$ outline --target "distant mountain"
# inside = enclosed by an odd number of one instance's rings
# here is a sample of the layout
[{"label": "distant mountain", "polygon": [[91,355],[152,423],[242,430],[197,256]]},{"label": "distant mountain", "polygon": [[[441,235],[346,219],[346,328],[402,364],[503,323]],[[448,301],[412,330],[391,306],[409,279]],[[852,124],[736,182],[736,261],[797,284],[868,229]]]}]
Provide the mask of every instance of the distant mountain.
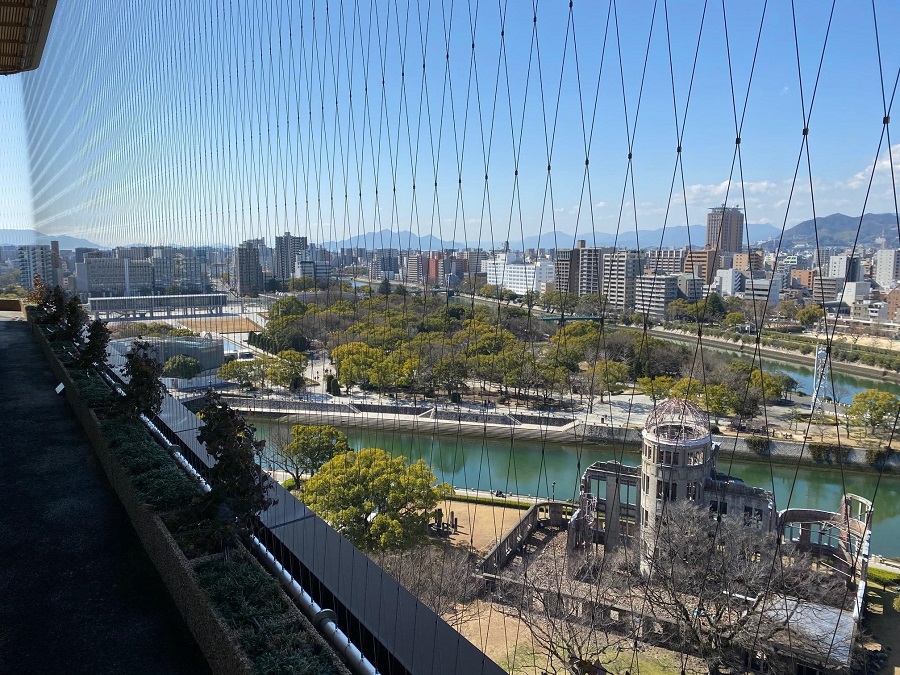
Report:
[{"label": "distant mountain", "polygon": [[421,251],[465,248],[465,244],[446,239],[441,239],[431,235],[420,237],[408,230],[396,232],[384,229],[379,231],[356,235],[344,240],[323,242],[320,246],[330,250],[334,250],[342,248],[364,248],[368,250],[380,249],[423,250]]},{"label": "distant mountain", "polygon": [[859,228],[858,245],[873,245],[879,236],[884,236],[890,249],[900,247],[897,229],[897,215],[892,213],[878,214],[864,214],[861,226],[859,216],[850,216],[837,213],[812,220],[804,221],[785,231],[783,246],[804,243],[814,246],[816,242],[816,231],[818,231],[818,243],[820,247],[829,246],[852,246],[857,237],[857,228]]},{"label": "distant mountain", "polygon": [[[705,244],[706,230],[705,225],[694,225],[689,228],[685,226],[676,226],[654,229],[622,232],[616,237],[615,233],[597,232],[582,233],[577,236],[562,232],[553,232],[545,233],[540,236],[525,237],[524,248],[572,248],[577,240],[585,240],[587,246],[630,248],[637,248],[639,243],[641,249],[664,247],[680,248],[690,244],[696,247],[701,247]],[[748,229],[751,242],[770,239],[780,232],[779,228],[766,224],[749,224]]]},{"label": "distant mountain", "polygon": [[64,235],[49,237],[41,233],[30,230],[0,229],[0,246],[6,246],[13,245],[17,246],[41,244],[49,244],[51,239],[59,242],[60,249],[69,250],[82,247],[87,248],[103,248],[87,240],[75,237]]}]

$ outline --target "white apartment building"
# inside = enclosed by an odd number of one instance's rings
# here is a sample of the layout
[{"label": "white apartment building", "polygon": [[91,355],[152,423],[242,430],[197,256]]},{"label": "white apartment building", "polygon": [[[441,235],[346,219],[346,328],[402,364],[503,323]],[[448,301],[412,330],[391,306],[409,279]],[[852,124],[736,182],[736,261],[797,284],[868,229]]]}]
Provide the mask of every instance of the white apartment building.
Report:
[{"label": "white apartment building", "polygon": [[540,293],[544,291],[546,284],[554,281],[554,263],[548,260],[539,260],[532,262],[517,262],[512,255],[502,254],[496,256],[491,260],[482,262],[482,266],[487,275],[487,284],[511,291],[520,295],[532,291]]},{"label": "white apartment building", "polygon": [[896,249],[883,249],[877,251],[873,257],[875,268],[875,281],[882,289],[889,289],[894,287],[900,277],[900,250]]},{"label": "white apartment building", "polygon": [[654,319],[664,319],[666,306],[678,297],[678,275],[643,275],[636,278],[635,283],[635,299],[634,306],[635,312],[644,314]]},{"label": "white apartment building", "polygon": [[744,276],[739,269],[721,269],[716,272],[715,284],[719,294],[725,297],[737,295],[736,294],[744,291]]},{"label": "white apartment building", "polygon": [[48,286],[55,285],[52,250],[50,245],[28,245],[18,247],[18,264],[20,272],[19,284],[24,288],[29,289],[33,288],[33,277],[38,274]]},{"label": "white apartment building", "polygon": [[779,296],[782,286],[780,278],[746,278],[744,284],[744,299],[767,303],[770,308],[774,308],[777,304],[779,300]]},{"label": "white apartment building", "polygon": [[601,294],[607,298],[607,305],[611,310],[627,312],[632,311],[635,305],[635,289],[637,277],[641,276],[643,263],[642,256],[638,251],[630,250],[623,250],[612,253],[608,253],[603,256],[603,270]]}]

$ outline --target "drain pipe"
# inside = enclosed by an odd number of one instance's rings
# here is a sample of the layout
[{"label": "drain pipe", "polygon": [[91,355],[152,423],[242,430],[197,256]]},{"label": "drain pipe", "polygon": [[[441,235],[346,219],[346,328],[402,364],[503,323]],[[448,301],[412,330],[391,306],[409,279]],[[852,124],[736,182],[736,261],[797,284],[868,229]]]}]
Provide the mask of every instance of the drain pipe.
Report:
[{"label": "drain pipe", "polygon": [[340,629],[336,623],[336,615],[333,610],[321,608],[276,558],[271,553],[256,536],[251,536],[251,541],[262,562],[282,580],[288,592],[298,604],[301,610],[326,639],[332,648],[341,655],[356,675],[379,675],[377,670]]}]

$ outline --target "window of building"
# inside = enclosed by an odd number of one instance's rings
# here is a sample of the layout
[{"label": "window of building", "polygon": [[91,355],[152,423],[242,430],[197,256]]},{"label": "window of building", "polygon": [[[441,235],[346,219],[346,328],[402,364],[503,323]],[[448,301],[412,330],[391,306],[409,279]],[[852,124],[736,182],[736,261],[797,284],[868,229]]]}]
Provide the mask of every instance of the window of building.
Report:
[{"label": "window of building", "polygon": [[697,498],[697,487],[698,483],[695,481],[689,481],[687,484],[686,495],[687,500],[695,501]]},{"label": "window of building", "polygon": [[666,465],[679,465],[680,461],[680,455],[678,451],[664,450],[659,453],[659,463]]}]

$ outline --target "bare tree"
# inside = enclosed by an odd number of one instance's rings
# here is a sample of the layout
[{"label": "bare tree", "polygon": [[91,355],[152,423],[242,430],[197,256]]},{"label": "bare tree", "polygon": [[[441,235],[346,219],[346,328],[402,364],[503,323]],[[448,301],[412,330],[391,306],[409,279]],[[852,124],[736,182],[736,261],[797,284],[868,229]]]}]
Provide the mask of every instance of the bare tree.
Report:
[{"label": "bare tree", "polygon": [[796,666],[791,662],[795,655],[821,653],[821,644],[829,644],[834,626],[814,615],[828,613],[830,607],[841,604],[846,590],[844,580],[818,570],[809,557],[798,553],[792,546],[780,544],[775,536],[733,518],[710,519],[704,509],[686,501],[667,504],[666,513],[650,536],[656,538],[651,570],[641,589],[646,601],[646,613],[668,628],[664,632],[675,637],[674,648],[696,654],[703,658],[710,673],[718,673],[725,669],[744,669],[749,658],[765,661],[771,673],[794,672]]},{"label": "bare tree", "polygon": [[588,672],[602,672],[601,661],[609,661],[624,650],[630,650],[633,643],[633,623],[615,609],[618,599],[627,594],[632,579],[626,564],[626,558],[620,553],[607,553],[605,557],[591,550],[567,554],[559,551],[536,557],[518,579],[507,578],[500,586],[503,601],[513,605],[519,619],[528,629],[536,652],[542,655],[542,669],[549,673],[571,673],[576,667]]},{"label": "bare tree", "polygon": [[483,581],[473,573],[470,555],[467,551],[456,547],[430,544],[403,551],[385,551],[370,554],[373,560],[427,606],[443,618],[452,626],[457,627],[477,617],[477,609],[474,602],[483,588]]}]

